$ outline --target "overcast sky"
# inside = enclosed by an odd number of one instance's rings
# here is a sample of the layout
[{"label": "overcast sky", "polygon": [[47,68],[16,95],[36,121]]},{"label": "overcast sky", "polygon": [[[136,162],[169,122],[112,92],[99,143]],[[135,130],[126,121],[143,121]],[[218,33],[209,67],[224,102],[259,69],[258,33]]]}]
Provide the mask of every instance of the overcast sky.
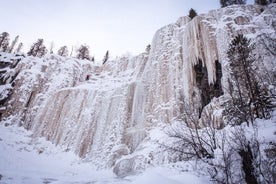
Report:
[{"label": "overcast sky", "polygon": [[101,60],[108,49],[113,57],[129,52],[133,54],[137,54],[144,51],[147,44],[151,43],[154,34],[156,30],[166,25],[174,22],[180,17],[188,14],[189,8],[194,8],[199,14],[208,12],[209,10],[219,8],[219,0],[0,0],[0,15],[1,19],[0,32],[6,31],[10,33],[11,39],[20,34],[20,41],[24,43],[24,51],[28,50],[33,42],[42,37],[46,42],[48,48],[51,42],[55,43],[54,52],[62,45],[73,46],[78,46],[81,44],[86,44],[90,46],[90,53],[95,56],[96,60]]}]

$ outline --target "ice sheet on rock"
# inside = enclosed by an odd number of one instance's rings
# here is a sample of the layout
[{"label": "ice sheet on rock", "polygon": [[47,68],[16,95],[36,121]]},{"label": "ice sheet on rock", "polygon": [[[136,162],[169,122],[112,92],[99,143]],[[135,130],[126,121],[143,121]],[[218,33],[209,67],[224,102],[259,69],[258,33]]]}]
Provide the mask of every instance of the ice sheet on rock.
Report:
[{"label": "ice sheet on rock", "polygon": [[[218,60],[222,65],[223,76],[222,81],[223,89],[227,92],[227,78],[229,74],[226,53],[231,39],[236,35],[242,33],[251,38],[267,33],[274,37],[276,34],[271,25],[275,21],[275,5],[268,5],[262,13],[261,6],[249,5],[245,6],[232,6],[208,12],[210,13],[200,15],[191,20],[187,17],[180,18],[177,23],[168,25],[158,30],[152,41],[150,53],[143,53],[135,57],[121,57],[106,63],[102,66],[97,66],[87,61],[65,58],[54,55],[49,55],[42,59],[31,57],[24,58],[15,70],[19,71],[11,99],[4,114],[5,118],[11,116],[22,121],[24,126],[34,132],[34,137],[44,137],[48,140],[58,145],[62,145],[100,168],[115,168],[125,176],[152,165],[156,165],[173,161],[175,158],[165,152],[155,144],[156,138],[151,137],[156,130],[167,126],[179,119],[183,111],[183,103],[201,103],[195,76],[194,67],[200,59],[207,70],[209,83],[216,81],[215,61]],[[253,41],[261,52],[256,52],[257,57],[262,57],[263,66],[270,72],[275,66],[275,58],[264,51],[260,39],[254,39]],[[211,101],[205,110],[216,115],[215,121],[220,122],[221,109],[216,105],[221,103],[220,99]],[[217,108],[208,108],[215,104]]]}]

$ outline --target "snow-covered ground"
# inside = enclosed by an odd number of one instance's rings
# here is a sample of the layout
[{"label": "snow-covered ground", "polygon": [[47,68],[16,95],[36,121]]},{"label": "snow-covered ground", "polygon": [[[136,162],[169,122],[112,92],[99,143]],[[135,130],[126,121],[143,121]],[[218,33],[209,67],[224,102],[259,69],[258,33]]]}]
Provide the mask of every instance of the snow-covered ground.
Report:
[{"label": "snow-covered ground", "polygon": [[0,183],[73,183],[83,183],[100,181],[103,183],[123,183],[123,179],[119,181],[111,171],[95,171],[91,165],[91,164],[82,162],[75,154],[69,151],[67,153],[62,147],[56,147],[49,142],[43,139],[32,141],[31,137],[31,132],[26,131],[24,128],[15,126],[9,126],[5,127],[5,125],[1,123],[0,130],[0,171],[1,177]]},{"label": "snow-covered ground", "polygon": [[151,184],[155,183],[170,184],[192,184],[208,183],[208,178],[198,177],[194,172],[184,172],[179,168],[175,168],[171,165],[155,168],[149,168],[144,173],[124,178],[119,178],[110,170],[106,170],[96,171],[90,163],[82,160],[70,151],[66,151],[66,148],[56,146],[42,138],[34,141],[31,137],[31,132],[15,125],[8,125],[3,122],[0,125],[0,184],[35,184],[44,183],[42,184],[70,183],[79,184],[84,183],[107,184],[111,183],[126,184]]},{"label": "snow-covered ground", "polygon": [[[151,184],[155,183],[170,184],[205,184],[212,183],[207,176],[199,176],[199,171],[192,171],[195,163],[191,162],[180,162],[146,169],[143,173],[123,178],[119,178],[110,170],[96,170],[90,162],[86,162],[64,147],[56,146],[43,138],[35,140],[31,137],[32,133],[16,125],[11,125],[6,122],[1,122],[0,127],[0,184],[40,184],[38,183],[49,184],[71,183],[78,184],[86,183],[105,184],[112,184],[116,183],[121,184]],[[270,120],[257,120],[255,126],[259,128],[258,135],[260,142],[269,142],[275,140],[276,122],[276,111],[274,111],[273,116]],[[248,127],[248,133],[255,127]]]}]

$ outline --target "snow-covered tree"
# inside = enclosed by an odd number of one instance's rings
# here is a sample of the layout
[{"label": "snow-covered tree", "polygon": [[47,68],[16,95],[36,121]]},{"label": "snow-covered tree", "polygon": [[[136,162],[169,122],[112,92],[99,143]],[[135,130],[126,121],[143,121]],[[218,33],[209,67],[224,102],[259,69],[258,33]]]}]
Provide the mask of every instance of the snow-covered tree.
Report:
[{"label": "snow-covered tree", "polygon": [[54,42],[51,42],[50,45],[49,53],[52,54],[53,54],[53,49],[55,45]]},{"label": "snow-covered tree", "polygon": [[146,48],[146,52],[149,53],[151,49],[151,45],[149,43]]},{"label": "snow-covered tree", "polygon": [[236,4],[246,4],[246,0],[220,0],[221,7],[224,7]]},{"label": "snow-covered tree", "polygon": [[0,51],[6,52],[7,50],[8,52],[9,44],[9,33],[5,32],[3,32],[0,36]]},{"label": "snow-covered tree", "polygon": [[189,16],[192,20],[196,15],[197,17],[197,13],[192,7],[189,11]]},{"label": "snow-covered tree", "polygon": [[15,51],[15,52],[19,53],[17,52],[21,52],[22,47],[23,49],[23,44],[24,43],[20,42],[17,47]]},{"label": "snow-covered tree", "polygon": [[15,45],[16,45],[17,41],[18,41],[19,35],[17,35],[13,41],[9,49],[9,53],[12,53]]},{"label": "snow-covered tree", "polygon": [[23,43],[21,43],[23,42],[19,43],[19,45],[18,45],[16,50],[14,51],[17,53],[21,52],[21,50],[23,47]]},{"label": "snow-covered tree", "polygon": [[71,47],[70,56],[71,58],[73,55],[74,47],[74,46]]},{"label": "snow-covered tree", "polygon": [[103,64],[104,64],[108,61],[109,57],[109,51],[107,51],[103,59]]},{"label": "snow-covered tree", "polygon": [[47,52],[46,46],[44,44],[44,40],[42,39],[38,39],[37,42],[34,43],[30,49],[30,50],[27,54],[30,56],[40,57],[44,56]]},{"label": "snow-covered tree", "polygon": [[75,56],[79,59],[85,60],[84,59],[90,60],[89,49],[90,48],[86,45],[81,45],[79,49],[77,51],[77,56]]},{"label": "snow-covered tree", "polygon": [[69,56],[68,55],[68,51],[69,53],[67,46],[62,46],[58,51],[58,55],[65,57]]}]

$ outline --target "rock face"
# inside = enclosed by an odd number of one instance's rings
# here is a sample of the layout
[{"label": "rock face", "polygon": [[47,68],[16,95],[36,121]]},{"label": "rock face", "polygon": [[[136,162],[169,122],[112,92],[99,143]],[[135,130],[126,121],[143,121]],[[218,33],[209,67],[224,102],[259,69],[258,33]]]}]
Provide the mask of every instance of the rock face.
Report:
[{"label": "rock face", "polygon": [[[16,73],[16,77],[13,81],[13,86],[14,86],[10,95],[10,100],[5,104],[6,110],[3,114],[4,118],[5,117],[13,116],[13,120],[24,125],[28,130],[32,125],[32,123],[37,113],[37,110],[39,110],[50,96],[57,91],[65,87],[71,87],[75,86],[78,82],[83,81],[88,74],[92,72],[92,67],[90,63],[86,62],[81,62],[76,60],[63,58],[58,56],[50,55],[48,57],[42,58],[27,57],[23,59],[21,58],[19,63],[17,65],[13,70],[12,74],[5,73],[3,76],[5,78],[8,76],[14,76]],[[17,115],[15,118],[13,115]]]},{"label": "rock face", "polygon": [[[164,27],[157,31],[153,39],[150,52],[141,54],[133,58],[125,57],[118,58],[114,61],[109,61],[100,67],[94,65],[87,61],[74,60],[52,55],[42,59],[30,57],[23,59],[16,68],[19,72],[10,99],[6,104],[6,109],[3,113],[4,117],[13,119],[32,131],[35,137],[44,137],[58,145],[63,145],[99,168],[112,168],[120,176],[125,176],[148,166],[168,162],[174,159],[154,143],[154,129],[167,126],[178,119],[183,112],[183,104],[189,104],[199,107],[193,110],[199,113],[204,110],[215,114],[213,109],[219,110],[223,107],[209,108],[212,104],[220,104],[220,98],[215,98],[227,93],[226,79],[229,74],[227,64],[226,52],[231,39],[240,32],[251,38],[256,43],[257,57],[261,58],[262,67],[271,72],[275,66],[275,57],[265,50],[259,36],[266,33],[275,38],[276,7],[274,3],[267,7],[249,5],[245,6],[233,6],[212,11],[196,17],[192,20],[188,17],[182,17],[175,23]],[[218,115],[215,119],[219,125],[223,123]]]}]

